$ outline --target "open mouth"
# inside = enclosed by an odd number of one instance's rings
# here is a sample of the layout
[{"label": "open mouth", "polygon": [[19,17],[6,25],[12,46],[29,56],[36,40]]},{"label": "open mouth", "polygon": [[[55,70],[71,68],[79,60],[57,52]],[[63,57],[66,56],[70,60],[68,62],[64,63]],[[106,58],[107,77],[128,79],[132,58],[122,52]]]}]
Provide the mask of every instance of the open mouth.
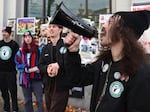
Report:
[{"label": "open mouth", "polygon": [[105,36],[106,34],[106,30],[102,29],[100,33],[100,36]]},{"label": "open mouth", "polygon": [[103,26],[100,33],[100,36],[105,36],[106,34],[106,30]]}]

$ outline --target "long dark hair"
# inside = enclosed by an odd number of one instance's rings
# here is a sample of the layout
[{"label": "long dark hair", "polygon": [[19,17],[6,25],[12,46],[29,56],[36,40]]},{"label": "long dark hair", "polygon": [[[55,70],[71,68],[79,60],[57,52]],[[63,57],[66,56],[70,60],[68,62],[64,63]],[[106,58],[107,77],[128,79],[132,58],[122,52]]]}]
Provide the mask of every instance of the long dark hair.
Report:
[{"label": "long dark hair", "polygon": [[[113,43],[117,42],[121,39],[122,39],[124,46],[122,52],[123,56],[122,63],[123,61],[122,71],[124,74],[129,75],[135,74],[135,73],[139,68],[145,60],[146,59],[145,56],[146,56],[143,46],[137,41],[138,35],[135,34],[132,29],[125,25],[123,20],[121,19],[115,24],[117,25],[113,25],[110,32],[111,32],[111,33],[110,37]],[[110,50],[106,50],[108,51],[101,51],[100,54],[99,59],[102,60],[110,59],[111,58],[111,54]]]}]

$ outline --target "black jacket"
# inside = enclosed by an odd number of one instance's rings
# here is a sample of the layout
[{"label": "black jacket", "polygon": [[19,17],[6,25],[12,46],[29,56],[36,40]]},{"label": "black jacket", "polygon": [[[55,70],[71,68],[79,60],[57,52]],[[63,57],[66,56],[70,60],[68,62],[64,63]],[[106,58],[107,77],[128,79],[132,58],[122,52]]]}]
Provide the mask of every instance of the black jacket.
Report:
[{"label": "black jacket", "polygon": [[[112,63],[108,77],[108,81],[103,99],[98,107],[97,111],[95,111],[96,106],[100,95],[102,93],[107,74],[109,66],[110,61],[104,61],[98,60],[95,62],[86,66],[82,67],[80,66],[81,62],[81,60],[79,54],[75,53],[69,53],[66,57],[66,63],[65,61],[66,66],[65,67],[67,74],[76,76],[76,82],[78,79],[78,82],[76,86],[80,86],[93,85],[92,94],[91,99],[90,112],[150,112],[150,108],[149,104],[150,98],[150,66],[148,65],[144,65],[139,69],[137,73],[132,76],[128,77],[124,77],[124,74],[120,73],[120,68],[122,64],[121,60],[117,62],[112,62]],[[120,76],[116,75],[119,71],[120,75]]]},{"label": "black jacket", "polygon": [[[57,82],[55,83],[56,85],[56,89],[57,91],[61,91],[68,90],[70,88],[70,84],[67,84],[68,80],[68,77],[65,77],[64,63],[64,59],[63,59],[65,56],[65,54],[61,54],[60,52],[60,48],[63,46],[64,46],[63,40],[61,39],[59,39],[56,46],[56,54],[53,54],[53,50],[52,52],[53,48],[52,43],[48,43],[47,45],[43,47],[42,52],[40,56],[39,64],[39,68],[41,72],[41,73],[43,76],[43,80],[44,86],[45,88],[49,86],[51,86],[50,83],[52,81]],[[57,76],[52,78],[48,76],[47,72],[47,68],[48,64],[52,63],[54,62],[53,57],[53,55],[56,55],[56,62],[59,64],[60,68]]]}]

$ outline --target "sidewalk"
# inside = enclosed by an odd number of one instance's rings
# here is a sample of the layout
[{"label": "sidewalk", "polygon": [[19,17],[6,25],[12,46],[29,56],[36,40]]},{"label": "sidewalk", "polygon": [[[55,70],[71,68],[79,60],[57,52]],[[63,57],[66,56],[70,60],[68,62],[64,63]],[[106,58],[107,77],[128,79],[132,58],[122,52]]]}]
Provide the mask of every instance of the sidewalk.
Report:
[{"label": "sidewalk", "polygon": [[[24,112],[23,105],[24,101],[23,103],[23,100],[18,100],[19,108],[19,112]],[[0,112],[1,112],[5,111],[3,109],[3,100],[1,96],[0,99]]]},{"label": "sidewalk", "polygon": [[[23,101],[24,98],[22,92],[22,90],[18,83],[18,82],[17,80],[18,92],[18,101],[19,111],[17,112],[24,112],[24,99]],[[69,105],[66,107],[66,112],[90,112],[83,109]],[[0,112],[3,112],[3,100],[0,94]],[[37,106],[35,101],[35,97],[33,94],[33,102],[34,100],[33,105],[35,111],[33,112],[36,112],[37,108]],[[44,107],[45,111],[46,112],[46,108],[45,109]],[[44,106],[45,108],[45,105]]]},{"label": "sidewalk", "polygon": [[[25,100],[19,99],[18,100],[19,111],[17,112],[24,112],[24,101]],[[5,111],[3,109],[3,100],[1,96],[0,99],[0,112],[1,112]],[[36,102],[33,102],[33,106],[35,111],[36,112],[37,107]],[[46,112],[46,111],[45,110],[45,112]]]},{"label": "sidewalk", "polygon": [[[72,106],[67,106],[66,108],[66,112],[90,112],[85,110],[84,110],[80,108],[76,108]],[[18,98],[18,102],[19,110],[18,112],[24,112],[24,101],[23,100],[19,100]],[[3,109],[3,101],[1,96],[0,99],[0,112],[1,112],[5,111]],[[33,102],[34,112],[36,112],[37,108],[36,102]],[[44,107],[45,111],[46,112],[46,110]]]}]

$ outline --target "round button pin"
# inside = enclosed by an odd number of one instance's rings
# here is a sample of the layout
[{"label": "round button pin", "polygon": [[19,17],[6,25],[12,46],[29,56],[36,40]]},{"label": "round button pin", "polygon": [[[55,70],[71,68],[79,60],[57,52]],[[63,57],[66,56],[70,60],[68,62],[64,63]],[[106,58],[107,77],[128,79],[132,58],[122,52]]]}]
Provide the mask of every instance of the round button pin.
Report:
[{"label": "round button pin", "polygon": [[115,72],[114,75],[115,80],[116,79],[120,79],[121,75],[120,72]]},{"label": "round button pin", "polygon": [[103,72],[106,72],[108,70],[109,66],[108,64],[105,64],[102,69]]}]

